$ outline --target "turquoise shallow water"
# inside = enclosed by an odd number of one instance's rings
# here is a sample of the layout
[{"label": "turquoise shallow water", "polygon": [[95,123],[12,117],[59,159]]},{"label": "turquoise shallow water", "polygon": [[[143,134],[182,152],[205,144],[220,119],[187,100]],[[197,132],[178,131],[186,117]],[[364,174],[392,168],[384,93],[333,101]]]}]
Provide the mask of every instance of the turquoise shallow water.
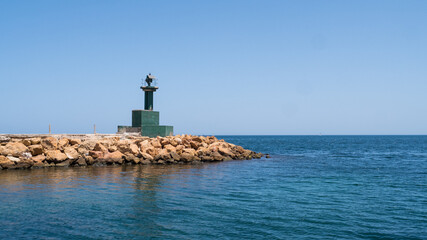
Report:
[{"label": "turquoise shallow water", "polygon": [[0,171],[0,239],[314,239],[427,239],[427,136],[221,136],[226,140],[253,150],[272,154],[272,158],[243,161],[235,161],[198,165],[143,166],[109,166],[105,167]]}]

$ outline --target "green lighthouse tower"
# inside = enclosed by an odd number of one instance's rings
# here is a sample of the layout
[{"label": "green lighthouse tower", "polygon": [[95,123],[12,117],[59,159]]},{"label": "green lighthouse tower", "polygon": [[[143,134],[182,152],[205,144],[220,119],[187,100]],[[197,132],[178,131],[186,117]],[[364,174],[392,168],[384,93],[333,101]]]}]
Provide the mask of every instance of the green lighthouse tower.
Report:
[{"label": "green lighthouse tower", "polygon": [[145,83],[140,87],[144,92],[144,110],[132,110],[132,126],[118,126],[118,133],[133,133],[140,132],[142,136],[154,137],[159,136],[164,137],[173,135],[173,126],[169,126],[159,125],[159,111],[153,111],[153,96],[158,87],[154,86],[153,81],[156,79],[153,75],[149,74],[146,76]]},{"label": "green lighthouse tower", "polygon": [[144,110],[152,110],[153,108],[153,93],[159,88],[151,85],[155,79],[155,77],[150,74],[149,73],[146,77],[145,81],[147,84],[147,86],[141,86],[141,89],[144,91],[145,95],[145,101]]}]

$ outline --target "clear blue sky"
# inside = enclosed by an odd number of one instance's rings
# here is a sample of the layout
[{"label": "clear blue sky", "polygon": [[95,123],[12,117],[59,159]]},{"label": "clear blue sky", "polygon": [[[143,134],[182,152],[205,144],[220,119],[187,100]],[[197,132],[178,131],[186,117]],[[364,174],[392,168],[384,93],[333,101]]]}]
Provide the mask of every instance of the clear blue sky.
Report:
[{"label": "clear blue sky", "polygon": [[173,125],[176,134],[393,134],[427,134],[427,1],[404,0],[396,1],[340,1],[251,1],[247,0],[203,1],[27,1],[0,0],[0,133],[46,133],[50,122],[54,133],[91,133],[95,122],[99,133],[114,133],[118,125],[131,125],[131,109],[143,109],[143,94],[139,88],[141,79],[149,72],[158,77],[159,90],[155,95],[154,109],[160,111],[160,124]]}]

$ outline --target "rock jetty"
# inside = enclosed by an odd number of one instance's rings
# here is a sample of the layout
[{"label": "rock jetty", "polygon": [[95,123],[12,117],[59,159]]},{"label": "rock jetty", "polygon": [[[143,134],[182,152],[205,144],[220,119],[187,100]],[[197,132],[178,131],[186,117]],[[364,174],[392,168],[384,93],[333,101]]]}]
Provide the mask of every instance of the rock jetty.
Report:
[{"label": "rock jetty", "polygon": [[0,136],[0,169],[19,169],[53,167],[83,166],[94,165],[153,164],[191,164],[196,163],[261,158],[263,155],[233,144],[220,140],[213,136],[203,136],[181,135],[153,138],[124,135],[88,135],[75,136],[63,135],[25,136],[13,135]]}]

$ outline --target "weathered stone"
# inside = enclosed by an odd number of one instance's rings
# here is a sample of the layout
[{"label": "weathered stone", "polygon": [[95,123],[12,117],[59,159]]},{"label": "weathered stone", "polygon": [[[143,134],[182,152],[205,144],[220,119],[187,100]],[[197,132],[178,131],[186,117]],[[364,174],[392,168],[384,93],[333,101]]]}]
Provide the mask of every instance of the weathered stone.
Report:
[{"label": "weathered stone", "polygon": [[59,150],[47,150],[46,153],[46,160],[51,161],[55,163],[61,162],[66,160],[67,158],[67,156]]},{"label": "weathered stone", "polygon": [[170,140],[167,138],[161,138],[160,140],[160,144],[163,146],[170,144]]},{"label": "weathered stone", "polygon": [[155,139],[151,141],[151,145],[156,148],[162,148],[162,146],[159,140],[157,139]]},{"label": "weathered stone", "polygon": [[154,157],[154,160],[162,159],[165,160],[172,158],[171,157],[169,153],[166,149],[161,149],[160,151],[159,149],[159,153]]},{"label": "weathered stone", "polygon": [[26,147],[27,145],[27,147],[31,145],[31,140],[29,139],[23,139],[22,142]]},{"label": "weathered stone", "polygon": [[32,154],[28,152],[23,152],[22,154],[21,152],[20,158],[25,159],[30,159],[32,156]]},{"label": "weathered stone", "polygon": [[114,152],[118,150],[117,146],[113,145],[111,145],[108,147],[108,151],[110,152]]},{"label": "weathered stone", "polygon": [[117,163],[121,164],[123,161],[123,156],[124,156],[120,151],[116,151],[112,153],[106,153],[102,158],[100,161],[104,161],[108,163]]},{"label": "weathered stone", "polygon": [[[47,167],[51,166],[47,163],[41,161],[39,162],[34,162],[32,168],[39,168]],[[41,156],[40,154],[39,156]]]},{"label": "weathered stone", "polygon": [[21,159],[16,157],[10,156],[6,157],[11,161],[16,162],[14,163],[21,161]]},{"label": "weathered stone", "polygon": [[34,162],[41,162],[45,160],[47,158],[43,155],[36,155],[38,156],[34,156],[30,159]]},{"label": "weathered stone", "polygon": [[193,156],[196,156],[196,150],[191,148],[185,148],[184,150],[183,148],[183,153],[187,153]]},{"label": "weathered stone", "polygon": [[180,160],[187,162],[190,162],[194,160],[194,155],[187,153],[188,152],[183,152],[180,156]]},{"label": "weathered stone", "polygon": [[108,152],[108,150],[104,145],[100,143],[96,143],[93,149],[93,151],[100,151],[106,153]]},{"label": "weathered stone", "polygon": [[193,141],[190,141],[190,144],[191,148],[192,148],[196,150],[201,146],[201,143]]},{"label": "weathered stone", "polygon": [[87,165],[93,165],[96,161],[93,157],[89,156],[84,156],[85,162],[86,160]]},{"label": "weathered stone", "polygon": [[2,156],[3,155],[11,155],[17,157],[18,157],[24,152],[28,151],[28,149],[23,143],[17,142],[10,142],[6,144],[3,150]]},{"label": "weathered stone", "polygon": [[152,162],[149,160],[142,160],[140,163],[144,165],[150,164]]},{"label": "weathered stone", "polygon": [[31,145],[36,145],[41,143],[41,138],[37,138],[39,137],[35,138],[29,138],[29,139],[31,142],[30,146]]},{"label": "weathered stone", "polygon": [[179,154],[178,155],[175,151],[171,151],[173,152],[170,152],[170,156],[176,161],[179,161],[181,158]]},{"label": "weathered stone", "polygon": [[2,156],[0,154],[0,166],[5,169],[7,169],[14,168],[15,164],[15,162],[10,160],[10,159],[6,158],[8,157]]},{"label": "weathered stone", "polygon": [[164,148],[165,149],[169,152],[176,152],[176,148],[170,144],[163,146]]},{"label": "weathered stone", "polygon": [[28,147],[29,150],[33,156],[35,156],[39,155],[43,153],[43,149],[42,145],[32,145]]},{"label": "weathered stone", "polygon": [[88,140],[83,142],[79,145],[79,147],[84,148],[88,150],[93,150],[95,146],[97,143],[97,141],[92,140]]},{"label": "weathered stone", "polygon": [[145,149],[153,146],[151,144],[148,140],[145,140],[141,142],[140,141],[139,146],[141,151],[144,152]]},{"label": "weathered stone", "polygon": [[50,137],[48,137],[41,140],[41,145],[42,145],[44,149],[50,150],[54,150],[58,148],[58,140],[56,138]]},{"label": "weathered stone", "polygon": [[28,159],[21,159],[20,161],[15,163],[15,168],[24,169],[32,167],[34,163],[32,160]]},{"label": "weathered stone", "polygon": [[103,158],[104,154],[104,152],[100,151],[89,151],[89,156],[93,157],[94,159]]},{"label": "weathered stone", "polygon": [[203,141],[201,137],[194,137],[193,136],[192,141],[200,143],[204,142]]},{"label": "weathered stone", "polygon": [[222,161],[224,158],[220,153],[215,151],[216,152],[212,152],[211,155],[215,161]]},{"label": "weathered stone", "polygon": [[214,157],[213,157],[209,155],[204,155],[200,156],[201,160],[204,161],[214,161]]},{"label": "weathered stone", "polygon": [[88,155],[89,154],[89,150],[83,147],[79,147],[78,149],[77,147],[77,151],[82,155]]},{"label": "weathered stone", "polygon": [[70,164],[70,160],[64,160],[66,161],[59,162],[55,164],[55,166],[60,167],[68,167]]},{"label": "weathered stone", "polygon": [[86,166],[87,164],[85,158],[81,157],[76,161],[76,163],[77,165],[82,166]]},{"label": "weathered stone", "polygon": [[66,138],[61,138],[58,142],[58,146],[61,150],[62,149],[67,146],[68,146],[69,142],[70,141]]},{"label": "weathered stone", "polygon": [[65,147],[64,150],[64,152],[69,159],[78,159],[80,156],[80,154],[76,151],[74,147]]},{"label": "weathered stone", "polygon": [[137,155],[140,153],[138,146],[135,144],[130,144],[129,147],[130,153],[131,153],[136,156]]},{"label": "weathered stone", "polygon": [[137,159],[139,158],[130,153],[124,153],[126,154],[122,154],[124,155],[124,159],[128,162],[133,162],[135,158],[136,159]]},{"label": "weathered stone", "polygon": [[154,157],[159,153],[157,152],[159,152],[157,148],[152,147],[148,147],[150,148],[145,149],[145,153],[146,153]]},{"label": "weathered stone", "polygon": [[235,154],[233,154],[233,152],[228,148],[221,146],[218,147],[218,152],[222,155],[227,156],[231,158],[235,156]]},{"label": "weathered stone", "polygon": [[73,146],[76,145],[80,145],[81,144],[81,140],[79,139],[69,139],[69,144]]},{"label": "weathered stone", "polygon": [[147,153],[142,153],[143,160],[144,159],[150,161],[150,162],[154,160],[154,157]]}]

